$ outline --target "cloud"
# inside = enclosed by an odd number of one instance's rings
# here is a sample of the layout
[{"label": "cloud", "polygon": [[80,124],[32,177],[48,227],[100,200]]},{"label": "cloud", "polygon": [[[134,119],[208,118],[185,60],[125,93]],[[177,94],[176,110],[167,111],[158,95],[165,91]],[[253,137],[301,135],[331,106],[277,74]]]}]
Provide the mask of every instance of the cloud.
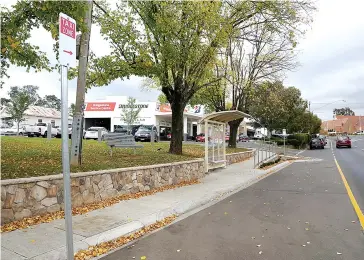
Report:
[{"label": "cloud", "polygon": [[[299,60],[302,65],[294,72],[289,73],[285,82],[288,85],[292,85],[298,87],[301,91],[304,98],[311,101],[311,109],[323,119],[331,119],[333,108],[347,106],[352,108],[356,114],[364,114],[364,88],[363,84],[364,72],[364,47],[362,43],[364,42],[364,19],[359,19],[362,15],[362,11],[364,8],[364,2],[359,0],[357,1],[322,0],[318,2],[318,11],[313,22],[312,27],[300,45],[302,51],[299,56]],[[346,100],[346,103],[341,102],[338,100]],[[328,104],[334,102],[334,104]]]}]

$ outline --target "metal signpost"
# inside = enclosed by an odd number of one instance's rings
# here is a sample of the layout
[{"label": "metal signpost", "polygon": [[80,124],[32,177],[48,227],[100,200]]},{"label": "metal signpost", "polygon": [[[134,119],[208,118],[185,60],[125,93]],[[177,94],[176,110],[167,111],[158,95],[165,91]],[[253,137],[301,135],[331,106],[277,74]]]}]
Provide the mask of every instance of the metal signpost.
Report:
[{"label": "metal signpost", "polygon": [[284,140],[283,139],[284,143],[284,157],[286,154],[285,140],[286,138],[286,129],[283,129],[282,133],[283,131],[283,138]]},{"label": "metal signpost", "polygon": [[51,130],[52,127],[50,123],[48,123],[47,126],[47,139],[50,140],[52,136],[51,137],[51,132],[52,128]]},{"label": "metal signpost", "polygon": [[67,75],[69,66],[74,67],[76,64],[76,24],[75,20],[65,14],[61,13],[59,15],[59,58],[61,78],[61,99],[62,103],[61,118],[62,153],[62,164],[64,184],[64,192],[65,214],[66,233],[67,255],[68,260],[74,259],[73,241],[72,220],[71,194],[70,177],[69,147],[68,142],[68,80]]}]

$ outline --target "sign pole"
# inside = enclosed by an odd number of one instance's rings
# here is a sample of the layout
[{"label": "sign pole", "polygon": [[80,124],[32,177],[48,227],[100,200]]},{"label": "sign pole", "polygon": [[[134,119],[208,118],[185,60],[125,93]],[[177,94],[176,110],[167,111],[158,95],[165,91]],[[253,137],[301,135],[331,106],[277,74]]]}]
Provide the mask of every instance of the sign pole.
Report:
[{"label": "sign pole", "polygon": [[69,67],[76,67],[76,21],[72,18],[65,14],[61,13],[59,15],[59,58],[61,78],[61,101],[62,105],[61,114],[61,124],[62,146],[62,165],[64,185],[64,203],[66,235],[67,259],[72,260],[74,259],[73,237],[72,224],[72,211],[71,192],[70,163],[68,129],[68,80],[67,76]]},{"label": "sign pole", "polygon": [[62,148],[62,164],[64,184],[64,193],[65,213],[66,235],[67,255],[67,259],[70,260],[74,259],[73,241],[72,220],[71,192],[70,185],[70,164],[69,160],[68,127],[68,81],[67,77],[68,71],[68,67],[61,65],[61,88],[62,110],[61,114]]}]

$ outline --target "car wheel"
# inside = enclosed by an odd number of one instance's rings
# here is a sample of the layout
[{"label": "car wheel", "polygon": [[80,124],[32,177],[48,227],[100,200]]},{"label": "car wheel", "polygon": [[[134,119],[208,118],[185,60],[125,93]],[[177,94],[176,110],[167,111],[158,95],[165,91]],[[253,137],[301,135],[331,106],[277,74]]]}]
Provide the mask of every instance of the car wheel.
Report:
[{"label": "car wheel", "polygon": [[17,135],[22,136],[23,136],[23,133],[21,132]]},{"label": "car wheel", "polygon": [[43,136],[41,137],[46,138],[47,136],[47,131],[45,131]]},{"label": "car wheel", "polygon": [[351,148],[351,144],[350,146],[347,147],[350,148]]},{"label": "car wheel", "polygon": [[314,147],[310,146],[310,150],[313,150],[313,148]]},{"label": "car wheel", "polygon": [[34,137],[30,134],[26,135],[29,137]]},{"label": "car wheel", "polygon": [[337,144],[336,147],[336,148],[340,148]]}]

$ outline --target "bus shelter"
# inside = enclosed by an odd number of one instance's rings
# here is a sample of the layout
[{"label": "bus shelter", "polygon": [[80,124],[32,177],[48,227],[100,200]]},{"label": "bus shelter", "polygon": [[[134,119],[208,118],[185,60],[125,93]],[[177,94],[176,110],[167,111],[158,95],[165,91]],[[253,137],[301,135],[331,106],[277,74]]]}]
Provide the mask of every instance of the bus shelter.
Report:
[{"label": "bus shelter", "polygon": [[226,167],[226,126],[228,122],[239,119],[246,118],[251,118],[250,115],[240,111],[233,110],[227,111],[215,112],[207,115],[201,119],[200,124],[204,126],[205,138],[205,173],[212,169]]}]

